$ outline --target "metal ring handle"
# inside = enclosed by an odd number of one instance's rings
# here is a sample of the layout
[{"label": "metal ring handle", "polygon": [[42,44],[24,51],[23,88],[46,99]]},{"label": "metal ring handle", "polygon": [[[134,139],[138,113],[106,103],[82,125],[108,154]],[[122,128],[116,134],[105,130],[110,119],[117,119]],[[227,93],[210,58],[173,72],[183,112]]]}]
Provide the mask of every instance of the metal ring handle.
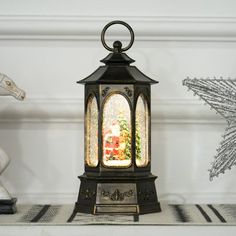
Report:
[{"label": "metal ring handle", "polygon": [[127,28],[128,28],[129,31],[131,36],[130,43],[126,47],[119,49],[122,51],[126,51],[133,45],[134,39],[134,34],[133,30],[130,25],[125,22],[121,21],[116,20],[118,21],[113,21],[107,24],[103,29],[101,35],[101,41],[104,47],[108,50],[113,52],[115,51],[114,48],[109,47],[106,43],[105,40],[105,33],[107,29],[111,26],[115,24],[119,24],[123,25]]}]

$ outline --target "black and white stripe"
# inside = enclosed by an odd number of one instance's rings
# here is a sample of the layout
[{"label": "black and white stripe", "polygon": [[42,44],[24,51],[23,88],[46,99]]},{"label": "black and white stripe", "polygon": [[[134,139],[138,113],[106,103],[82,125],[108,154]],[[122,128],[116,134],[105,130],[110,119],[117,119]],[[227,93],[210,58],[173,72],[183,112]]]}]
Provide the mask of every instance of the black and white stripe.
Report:
[{"label": "black and white stripe", "polygon": [[35,215],[35,217],[29,222],[38,222],[46,213],[50,207],[50,205],[44,205],[40,211],[39,211],[37,215]]},{"label": "black and white stripe", "polygon": [[222,223],[226,223],[226,221],[222,215],[220,213],[213,205],[209,204],[207,205],[218,218]]},{"label": "black and white stripe", "polygon": [[57,214],[60,207],[59,205],[34,205],[20,218],[19,222],[27,222],[31,223],[44,222],[51,222],[53,219]]},{"label": "black and white stripe", "polygon": [[172,206],[174,213],[176,217],[176,221],[181,222],[191,222],[191,219],[188,214],[185,210],[183,206],[179,205],[169,205]]},{"label": "black and white stripe", "polygon": [[211,223],[212,221],[210,217],[206,212],[200,205],[197,204],[195,205],[205,219],[207,223],[208,222]]}]

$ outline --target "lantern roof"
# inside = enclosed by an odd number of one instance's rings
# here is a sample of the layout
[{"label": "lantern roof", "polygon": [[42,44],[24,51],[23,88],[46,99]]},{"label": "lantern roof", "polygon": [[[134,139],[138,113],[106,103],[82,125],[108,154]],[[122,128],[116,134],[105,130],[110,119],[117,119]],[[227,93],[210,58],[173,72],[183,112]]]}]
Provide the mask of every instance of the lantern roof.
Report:
[{"label": "lantern roof", "polygon": [[[102,63],[105,63],[105,66],[101,66],[94,72],[90,75],[84,79],[77,82],[83,84],[134,84],[138,83],[145,84],[153,84],[158,82],[150,78],[141,72],[138,68],[134,66],[129,65],[135,61],[123,52],[128,50],[133,45],[134,39],[134,33],[131,27],[126,23],[122,21],[113,21],[106,25],[103,29],[101,36],[101,41],[104,47],[108,50],[112,52],[108,56],[101,60]],[[119,41],[115,41],[112,48],[107,45],[105,41],[105,32],[110,26],[116,24],[121,24],[127,27],[131,35],[131,39],[127,47],[122,48],[122,43]]]},{"label": "lantern roof", "polygon": [[101,60],[101,62],[105,63],[105,66],[101,66],[94,72],[90,75],[84,79],[77,82],[77,83],[86,84],[135,84],[137,83],[154,84],[159,82],[150,78],[144,74],[135,66],[130,66],[131,63],[136,62],[126,54],[118,51],[119,52],[114,52],[109,54],[108,56]]}]

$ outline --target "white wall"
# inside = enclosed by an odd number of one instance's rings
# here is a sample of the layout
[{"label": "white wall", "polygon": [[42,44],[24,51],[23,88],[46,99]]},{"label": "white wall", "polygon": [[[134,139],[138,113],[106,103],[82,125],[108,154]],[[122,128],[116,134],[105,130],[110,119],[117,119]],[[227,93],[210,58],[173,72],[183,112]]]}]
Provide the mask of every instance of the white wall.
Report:
[{"label": "white wall", "polygon": [[[182,80],[188,76],[194,77],[222,76],[236,78],[236,2],[228,0],[184,0],[174,1],[166,0],[150,1],[74,1],[6,1],[0,0],[0,72],[5,73],[27,92],[27,99],[23,102],[18,102],[11,98],[1,98],[0,111],[0,144],[11,157],[12,162],[1,178],[10,191],[22,202],[75,202],[79,187],[78,175],[83,173],[83,86],[74,83],[90,74],[100,65],[99,60],[108,54],[100,43],[100,33],[103,26],[112,19],[126,20],[133,28],[136,34],[136,42],[127,54],[136,60],[136,65],[146,74],[161,82],[152,88],[152,172],[160,177],[156,182],[160,199],[175,202],[236,202],[235,168],[211,182],[208,177],[208,170],[225,128],[224,121],[182,86]],[[122,35],[121,39],[127,42],[128,36],[122,32],[121,26],[118,32]],[[112,38],[119,37],[113,33]]]}]

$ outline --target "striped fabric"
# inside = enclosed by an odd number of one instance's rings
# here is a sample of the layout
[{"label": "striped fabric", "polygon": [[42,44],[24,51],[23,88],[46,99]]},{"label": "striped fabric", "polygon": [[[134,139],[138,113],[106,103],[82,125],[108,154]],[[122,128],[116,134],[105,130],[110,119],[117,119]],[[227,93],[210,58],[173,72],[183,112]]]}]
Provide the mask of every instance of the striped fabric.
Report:
[{"label": "striped fabric", "polygon": [[44,224],[48,225],[61,224],[89,225],[106,224],[120,225],[124,224],[157,225],[206,225],[220,225],[224,224],[231,225],[236,225],[236,205],[223,204],[217,205],[207,204],[209,205],[168,205],[162,204],[162,212],[142,215],[141,214],[138,218],[132,215],[92,215],[80,213],[76,214],[73,218],[70,217],[73,210],[73,205],[17,205],[18,212],[13,215],[0,215],[0,225],[19,224]]}]

